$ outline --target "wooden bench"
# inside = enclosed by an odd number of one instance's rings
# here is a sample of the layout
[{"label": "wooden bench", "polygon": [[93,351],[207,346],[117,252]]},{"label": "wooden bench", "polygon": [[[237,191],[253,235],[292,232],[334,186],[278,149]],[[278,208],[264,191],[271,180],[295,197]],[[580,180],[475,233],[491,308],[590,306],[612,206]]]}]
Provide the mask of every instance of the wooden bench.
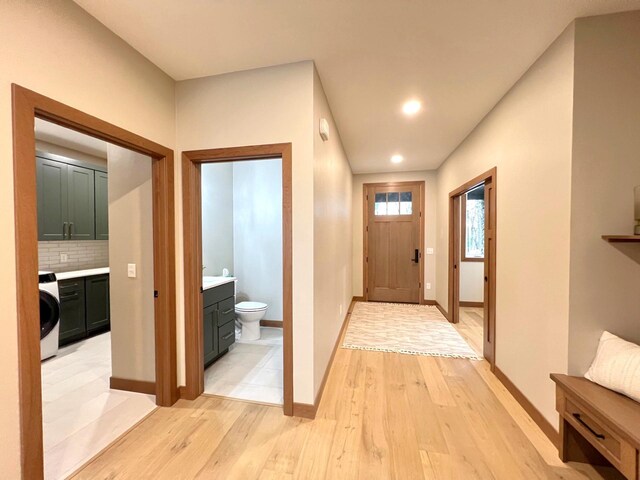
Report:
[{"label": "wooden bench", "polygon": [[607,463],[605,458],[628,479],[640,480],[640,404],[629,398],[600,386],[584,378],[551,373],[551,378],[556,384],[556,408],[560,415],[559,429],[560,437],[559,453],[562,462],[573,461],[602,465]]}]

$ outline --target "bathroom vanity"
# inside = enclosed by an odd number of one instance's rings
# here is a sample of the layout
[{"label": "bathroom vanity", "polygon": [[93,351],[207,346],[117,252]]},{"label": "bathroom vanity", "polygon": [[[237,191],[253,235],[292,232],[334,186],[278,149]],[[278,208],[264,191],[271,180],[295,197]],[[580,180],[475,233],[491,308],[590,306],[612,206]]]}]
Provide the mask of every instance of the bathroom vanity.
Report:
[{"label": "bathroom vanity", "polygon": [[228,351],[229,347],[235,342],[235,277],[203,277],[202,293],[203,297],[203,326],[204,348],[204,366],[208,366]]}]

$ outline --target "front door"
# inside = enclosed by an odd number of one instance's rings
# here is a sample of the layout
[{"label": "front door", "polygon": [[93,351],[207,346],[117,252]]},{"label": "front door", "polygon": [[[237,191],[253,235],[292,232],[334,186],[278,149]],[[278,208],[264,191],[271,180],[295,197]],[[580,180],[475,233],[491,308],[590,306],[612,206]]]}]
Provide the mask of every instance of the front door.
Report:
[{"label": "front door", "polygon": [[420,303],[422,254],[420,242],[421,238],[421,186],[418,182],[402,184],[371,184],[366,186],[365,195],[367,210],[365,232],[367,243],[365,252],[366,272],[366,298],[370,301]]}]

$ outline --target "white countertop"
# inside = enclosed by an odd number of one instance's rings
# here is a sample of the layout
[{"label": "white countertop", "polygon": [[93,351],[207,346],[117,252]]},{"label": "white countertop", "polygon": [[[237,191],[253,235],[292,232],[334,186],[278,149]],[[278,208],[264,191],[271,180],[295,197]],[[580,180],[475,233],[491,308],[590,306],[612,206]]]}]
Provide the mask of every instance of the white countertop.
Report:
[{"label": "white countertop", "polygon": [[55,274],[58,280],[65,280],[69,279],[87,277],[97,275],[108,274],[110,271],[109,267],[104,267],[102,268],[97,268],[84,270],[64,272]]},{"label": "white countertop", "polygon": [[211,276],[203,276],[202,287],[203,291],[217,286],[236,281],[236,277]]}]

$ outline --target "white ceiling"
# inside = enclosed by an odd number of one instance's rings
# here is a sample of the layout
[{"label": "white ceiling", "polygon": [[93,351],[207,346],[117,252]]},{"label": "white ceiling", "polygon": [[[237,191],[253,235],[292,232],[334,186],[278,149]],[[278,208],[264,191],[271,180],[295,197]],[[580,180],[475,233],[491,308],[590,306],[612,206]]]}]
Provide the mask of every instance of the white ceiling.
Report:
[{"label": "white ceiling", "polygon": [[[74,0],[82,7],[176,80],[180,80],[311,59],[315,61],[354,172],[436,169],[535,60],[574,18],[640,8],[640,0],[245,0]],[[401,103],[413,96],[424,102],[423,112],[410,120],[401,114]],[[403,154],[405,161],[399,164],[390,164],[389,157],[395,153]]]},{"label": "white ceiling", "polygon": [[104,159],[107,159],[107,142],[101,140],[38,118],[35,118],[35,135],[36,139],[56,145],[81,152]]}]

